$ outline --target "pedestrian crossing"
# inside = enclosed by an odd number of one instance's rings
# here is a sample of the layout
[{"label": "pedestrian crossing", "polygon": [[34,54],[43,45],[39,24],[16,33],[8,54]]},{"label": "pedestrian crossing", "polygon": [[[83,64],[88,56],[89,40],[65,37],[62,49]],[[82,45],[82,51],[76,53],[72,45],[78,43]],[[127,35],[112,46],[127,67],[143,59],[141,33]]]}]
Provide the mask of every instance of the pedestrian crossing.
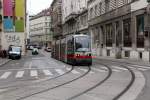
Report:
[{"label": "pedestrian crossing", "polygon": [[[9,79],[11,77],[15,78],[16,79],[20,79],[26,77],[35,77],[35,78],[40,76],[41,75],[45,77],[54,77],[58,75],[62,75],[72,69],[67,67],[63,69],[62,68],[60,69],[56,68],[58,69],[30,69],[14,70],[0,71],[0,80]],[[99,73],[103,73],[108,72],[108,69],[105,67],[91,67],[91,69],[90,74]],[[84,73],[88,71],[88,69],[79,67],[80,68],[77,68],[71,71],[71,73],[76,75]],[[129,71],[125,68],[124,68],[117,66],[111,66],[112,71],[114,72],[118,72]],[[150,68],[140,67],[135,68],[134,66],[128,66],[132,69],[137,69],[143,71],[150,70]]]}]

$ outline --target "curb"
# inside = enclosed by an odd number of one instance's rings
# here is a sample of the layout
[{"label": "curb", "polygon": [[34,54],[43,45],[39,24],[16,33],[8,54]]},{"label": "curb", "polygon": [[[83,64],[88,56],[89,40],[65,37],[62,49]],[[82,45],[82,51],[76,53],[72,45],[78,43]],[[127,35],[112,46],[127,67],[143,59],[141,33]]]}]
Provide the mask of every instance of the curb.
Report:
[{"label": "curb", "polygon": [[119,100],[133,100],[137,99],[137,98],[144,88],[146,83],[146,80],[143,74],[144,73],[142,73],[139,71],[135,71],[135,81],[131,87],[123,96],[118,99]]},{"label": "curb", "polygon": [[109,58],[108,59],[106,58],[102,58],[96,57],[95,60],[103,60],[112,61],[116,61],[122,63],[136,64],[143,66],[144,65],[145,66],[149,66],[150,68],[150,64],[145,62],[142,62],[141,60],[141,64],[139,60],[139,63],[137,60],[136,62],[131,60],[129,61],[122,59],[115,59],[111,58],[113,59]]}]

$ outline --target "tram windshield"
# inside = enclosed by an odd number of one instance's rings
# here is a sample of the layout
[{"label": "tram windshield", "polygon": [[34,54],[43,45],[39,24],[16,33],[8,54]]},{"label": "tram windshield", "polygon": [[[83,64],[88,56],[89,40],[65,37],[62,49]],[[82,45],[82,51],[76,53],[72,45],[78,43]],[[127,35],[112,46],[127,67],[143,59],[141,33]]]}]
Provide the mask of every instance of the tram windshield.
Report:
[{"label": "tram windshield", "polygon": [[91,50],[90,47],[91,47],[90,42],[90,38],[87,36],[79,36],[81,37],[76,37],[75,40],[75,50],[78,52],[86,52]]}]

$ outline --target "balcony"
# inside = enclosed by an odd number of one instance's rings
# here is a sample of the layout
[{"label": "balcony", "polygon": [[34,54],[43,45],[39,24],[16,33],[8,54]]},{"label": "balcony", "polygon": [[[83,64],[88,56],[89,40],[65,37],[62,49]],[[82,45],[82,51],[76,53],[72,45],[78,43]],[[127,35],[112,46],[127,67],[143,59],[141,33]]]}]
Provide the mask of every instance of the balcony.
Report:
[{"label": "balcony", "polygon": [[65,18],[65,22],[69,22],[76,21],[76,19],[75,19],[78,14],[77,14],[74,12],[73,11],[70,15]]},{"label": "balcony", "polygon": [[108,12],[103,14],[99,16],[95,16],[94,18],[89,20],[89,25],[92,25],[97,24],[101,22],[102,22],[116,18],[120,17],[124,15],[130,14],[131,12],[131,4],[128,4],[123,6]]}]

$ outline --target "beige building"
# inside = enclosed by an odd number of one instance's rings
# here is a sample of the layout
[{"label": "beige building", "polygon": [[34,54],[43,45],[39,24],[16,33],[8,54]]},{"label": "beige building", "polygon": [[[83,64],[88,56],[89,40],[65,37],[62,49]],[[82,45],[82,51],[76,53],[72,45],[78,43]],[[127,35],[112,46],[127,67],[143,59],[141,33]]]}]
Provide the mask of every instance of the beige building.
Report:
[{"label": "beige building", "polygon": [[78,32],[87,34],[88,32],[88,24],[87,20],[88,16],[87,9],[87,0],[62,0],[62,17],[63,31],[63,35],[74,34]]},{"label": "beige building", "polygon": [[52,33],[50,29],[51,27],[51,16],[50,9],[46,9],[42,11],[36,15],[31,17],[30,20],[30,42],[34,44],[34,43],[38,44],[37,43],[41,45],[45,45],[49,46],[47,45],[51,46],[52,37]]}]

